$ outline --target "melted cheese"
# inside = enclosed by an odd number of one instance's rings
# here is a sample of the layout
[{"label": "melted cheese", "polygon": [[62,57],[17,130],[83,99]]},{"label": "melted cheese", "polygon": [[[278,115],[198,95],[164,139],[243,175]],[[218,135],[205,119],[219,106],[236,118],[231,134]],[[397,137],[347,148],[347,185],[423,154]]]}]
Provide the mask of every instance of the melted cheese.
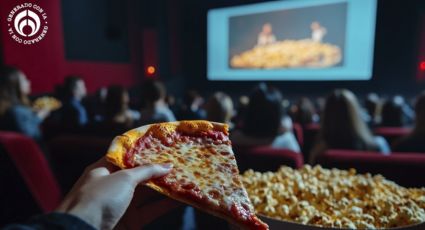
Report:
[{"label": "melted cheese", "polygon": [[232,205],[245,209],[253,214],[253,209],[246,192],[242,185],[239,175],[235,158],[230,145],[224,143],[218,144],[213,144],[213,140],[206,138],[199,138],[194,141],[193,140],[183,143],[178,143],[172,147],[163,145],[159,139],[153,139],[150,148],[140,150],[138,154],[134,155],[134,160],[137,164],[160,163],[173,163],[175,172],[169,174],[164,178],[168,182],[175,183],[177,191],[185,192],[185,186],[193,183],[200,191],[200,196],[211,206],[217,208],[225,206],[229,211]]}]

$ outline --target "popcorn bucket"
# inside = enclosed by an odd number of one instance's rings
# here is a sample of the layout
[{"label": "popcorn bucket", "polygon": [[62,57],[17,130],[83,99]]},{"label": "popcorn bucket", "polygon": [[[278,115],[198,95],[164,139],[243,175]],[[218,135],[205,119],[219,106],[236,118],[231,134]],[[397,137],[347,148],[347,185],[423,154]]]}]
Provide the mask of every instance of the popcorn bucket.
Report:
[{"label": "popcorn bucket", "polygon": [[[331,229],[328,227],[322,227],[310,225],[306,225],[298,223],[286,221],[279,220],[267,217],[262,215],[258,215],[259,218],[263,221],[269,225],[270,230],[290,229],[291,230],[316,230]],[[406,226],[404,227],[392,228],[390,229],[411,230],[424,230],[425,228],[425,223],[421,223],[421,224]],[[338,228],[331,228],[334,229],[340,229]]]}]

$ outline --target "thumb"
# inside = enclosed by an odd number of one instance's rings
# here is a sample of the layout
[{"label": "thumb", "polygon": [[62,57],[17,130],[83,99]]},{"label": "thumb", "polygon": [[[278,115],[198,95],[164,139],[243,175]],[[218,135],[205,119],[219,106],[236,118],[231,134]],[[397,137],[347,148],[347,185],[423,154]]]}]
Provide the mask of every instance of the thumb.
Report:
[{"label": "thumb", "polygon": [[123,170],[121,171],[125,171],[126,174],[131,176],[130,177],[131,181],[136,185],[149,179],[158,177],[163,176],[169,173],[171,170],[173,166],[172,164],[156,164],[152,165],[148,165],[140,166],[135,168]]}]

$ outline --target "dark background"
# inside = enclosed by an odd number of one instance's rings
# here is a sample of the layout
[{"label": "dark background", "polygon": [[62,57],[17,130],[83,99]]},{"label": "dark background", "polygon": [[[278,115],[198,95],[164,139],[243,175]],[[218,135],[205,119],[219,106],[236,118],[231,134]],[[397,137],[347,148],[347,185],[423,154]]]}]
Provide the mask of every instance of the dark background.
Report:
[{"label": "dark background", "polygon": [[101,61],[126,62],[130,61],[128,30],[128,15],[127,11],[128,7],[127,1],[101,0],[62,0],[62,16],[64,32],[65,48],[65,52],[67,60],[92,60]]},{"label": "dark background", "polygon": [[[214,91],[222,90],[236,96],[240,94],[247,94],[258,81],[208,81],[206,77],[206,30],[206,17],[208,9],[262,2],[258,0],[165,0],[150,1],[146,0],[104,1],[64,0],[60,1],[39,1],[48,14],[49,30],[45,38],[35,46],[23,46],[13,41],[7,33],[7,24],[0,20],[0,35],[2,39],[0,50],[2,54],[1,61],[5,64],[14,65],[22,69],[31,78],[34,93],[49,92],[69,74],[81,74],[86,81],[90,93],[102,86],[119,83],[128,86],[135,85],[148,77],[145,72],[146,63],[153,63],[157,68],[156,76],[163,80],[173,94],[179,95],[186,89],[194,88],[206,95]],[[326,94],[334,88],[349,88],[361,96],[372,91],[385,95],[402,94],[411,97],[425,89],[425,81],[417,78],[421,43],[421,34],[425,34],[424,0],[378,0],[378,5],[373,76],[371,81],[276,81],[271,83],[280,88],[285,96],[293,98],[303,95],[313,96]],[[26,0],[5,0],[0,2],[0,15],[7,15],[12,7]],[[95,28],[92,32],[86,28]],[[149,38],[145,34],[154,34]]]},{"label": "dark background", "polygon": [[341,50],[342,54],[344,54],[347,14],[347,3],[338,3],[319,6],[273,11],[265,13],[250,14],[246,15],[230,17],[229,20],[229,60],[236,55],[253,48],[257,43],[258,36],[261,31],[264,24],[269,23],[272,25],[273,31],[277,41],[288,40],[295,40],[310,39],[312,34],[311,23],[315,21],[319,22],[321,26],[325,27],[327,31],[322,42],[332,44],[338,46]]}]

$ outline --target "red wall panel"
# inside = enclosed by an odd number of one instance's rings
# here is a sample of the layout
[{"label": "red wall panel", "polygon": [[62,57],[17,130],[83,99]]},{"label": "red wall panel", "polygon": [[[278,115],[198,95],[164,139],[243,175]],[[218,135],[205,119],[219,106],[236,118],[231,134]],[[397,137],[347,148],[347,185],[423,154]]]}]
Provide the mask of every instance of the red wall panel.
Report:
[{"label": "red wall panel", "polygon": [[119,64],[103,62],[71,61],[66,61],[65,56],[60,0],[35,1],[9,0],[2,0],[0,3],[0,18],[5,19],[12,8],[18,4],[27,2],[31,2],[40,6],[46,11],[49,29],[45,37],[38,43],[31,45],[26,45],[20,44],[13,40],[7,32],[7,20],[0,20],[1,43],[4,63],[8,65],[13,65],[23,70],[32,82],[32,89],[34,93],[51,92],[55,85],[62,82],[65,77],[70,74],[76,74],[81,75],[85,80],[90,93],[102,86],[106,86],[110,84],[121,84],[127,86],[134,84],[136,80],[134,67],[131,63],[125,64]]}]

